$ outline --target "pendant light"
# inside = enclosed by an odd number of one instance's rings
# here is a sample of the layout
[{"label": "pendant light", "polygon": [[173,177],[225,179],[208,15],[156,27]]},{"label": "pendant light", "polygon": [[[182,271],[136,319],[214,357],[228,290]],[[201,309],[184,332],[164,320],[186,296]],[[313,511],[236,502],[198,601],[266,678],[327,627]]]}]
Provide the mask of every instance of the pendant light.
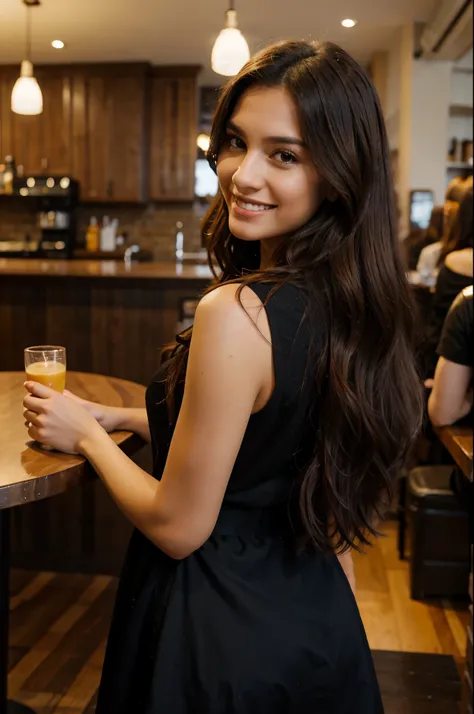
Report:
[{"label": "pendant light", "polygon": [[226,13],[226,21],[225,28],[219,33],[212,50],[211,61],[212,69],[218,74],[226,76],[233,76],[238,73],[245,63],[249,60],[250,56],[249,48],[246,40],[238,28],[237,17],[237,13],[235,9],[235,2],[230,0],[230,6]]},{"label": "pendant light", "polygon": [[33,66],[31,62],[31,6],[40,4],[38,0],[22,0],[26,6],[26,59],[22,60],[20,75],[13,88],[11,98],[11,108],[14,113],[25,115],[37,115],[42,113],[43,109],[43,100],[42,93],[37,81],[33,75]]}]

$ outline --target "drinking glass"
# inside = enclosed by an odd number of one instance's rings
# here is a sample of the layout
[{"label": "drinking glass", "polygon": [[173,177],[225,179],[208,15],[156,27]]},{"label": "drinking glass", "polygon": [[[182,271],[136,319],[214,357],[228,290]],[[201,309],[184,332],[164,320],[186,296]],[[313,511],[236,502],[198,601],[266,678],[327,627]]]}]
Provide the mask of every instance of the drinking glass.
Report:
[{"label": "drinking glass", "polygon": [[[65,387],[66,375],[66,348],[61,346],[54,346],[47,345],[43,346],[35,346],[29,347],[24,350],[24,355],[26,378],[29,381],[34,381],[47,386],[59,392],[63,392]],[[49,451],[53,450],[52,447],[42,444],[38,445],[43,449]]]},{"label": "drinking glass", "polygon": [[27,381],[34,381],[47,386],[59,392],[63,392],[65,387],[66,375],[66,348],[61,346],[54,346],[46,345],[44,346],[35,346],[29,347],[24,350],[26,377]]}]

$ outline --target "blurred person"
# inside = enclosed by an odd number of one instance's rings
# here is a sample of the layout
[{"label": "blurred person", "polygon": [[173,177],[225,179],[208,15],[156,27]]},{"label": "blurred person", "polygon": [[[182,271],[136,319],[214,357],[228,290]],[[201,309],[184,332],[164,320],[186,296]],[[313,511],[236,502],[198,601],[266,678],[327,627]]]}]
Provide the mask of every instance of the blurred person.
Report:
[{"label": "blurred person", "polygon": [[416,268],[421,283],[431,286],[435,285],[440,266],[440,257],[443,252],[443,259],[447,254],[445,248],[449,241],[453,226],[455,222],[460,203],[467,188],[468,188],[463,180],[458,177],[451,181],[446,192],[445,201],[443,208],[443,215],[441,231],[438,240],[427,245],[422,249],[417,263]]},{"label": "blurred person", "polygon": [[425,378],[433,377],[437,359],[436,348],[440,338],[443,324],[452,302],[460,291],[472,284],[473,272],[473,191],[471,187],[464,193],[447,241],[440,255],[441,266],[437,280],[426,333],[426,338],[423,350],[425,357]]},{"label": "blurred person", "polygon": [[[208,158],[219,179],[219,190],[202,225],[210,254],[222,269],[198,304],[193,327],[179,335],[171,357],[162,366],[146,392],[147,411],[141,417],[53,392],[44,386],[26,382],[25,414],[31,437],[56,448],[85,455],[135,529],[120,580],[97,703],[97,714],[323,714],[382,714],[383,707],[368,645],[352,589],[354,585],[350,550],[368,545],[377,521],[391,502],[393,487],[421,423],[422,385],[415,368],[413,304],[401,257],[394,210],[388,142],[378,96],[366,72],[336,44],[287,41],[273,45],[253,57],[223,89],[213,123]],[[152,440],[154,475],[148,475],[124,455],[105,432],[117,427],[139,429]]]},{"label": "blurred person", "polygon": [[444,205],[438,205],[433,207],[430,218],[429,224],[426,230],[421,231],[417,230],[405,239],[404,246],[407,256],[408,270],[416,270],[421,251],[427,246],[438,243],[442,240],[443,233],[444,209]]},{"label": "blurred person", "polygon": [[474,361],[473,302],[473,289],[472,285],[462,291],[457,297],[450,308],[444,324],[440,342],[437,349],[439,357],[435,371],[434,380],[427,380],[424,385],[432,390],[428,402],[428,413],[433,426],[443,426],[452,424],[470,413],[473,405],[473,387],[472,382]]}]

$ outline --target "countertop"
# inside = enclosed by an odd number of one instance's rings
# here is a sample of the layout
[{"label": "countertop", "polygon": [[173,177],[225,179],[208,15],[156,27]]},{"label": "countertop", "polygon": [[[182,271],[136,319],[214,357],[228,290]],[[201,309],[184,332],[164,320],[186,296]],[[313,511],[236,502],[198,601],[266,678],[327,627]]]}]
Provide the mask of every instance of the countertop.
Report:
[{"label": "countertop", "polygon": [[213,278],[210,268],[206,265],[193,264],[187,263],[181,264],[170,262],[136,262],[126,265],[123,260],[75,260],[3,258],[0,262],[0,275],[21,276],[102,278],[112,279],[117,278],[145,279],[150,280],[169,279],[201,280],[208,281]]},{"label": "countertop", "polygon": [[[59,494],[79,484],[84,477],[92,475],[92,470],[82,456],[42,450],[36,443],[30,440],[24,423],[22,401],[26,392],[23,386],[25,377],[24,372],[1,372],[0,377],[0,433],[3,437],[0,452],[0,509],[19,505]],[[74,372],[68,372],[66,384],[68,388],[81,397],[116,406],[133,407],[144,407],[145,387],[129,381],[93,374]],[[144,443],[141,438],[129,432],[118,431],[111,434],[111,438],[129,455],[135,453]]]},{"label": "countertop", "polygon": [[435,427],[435,431],[442,442],[466,477],[471,481],[473,480],[473,432],[471,424],[463,420],[463,422],[449,426],[439,427]]}]

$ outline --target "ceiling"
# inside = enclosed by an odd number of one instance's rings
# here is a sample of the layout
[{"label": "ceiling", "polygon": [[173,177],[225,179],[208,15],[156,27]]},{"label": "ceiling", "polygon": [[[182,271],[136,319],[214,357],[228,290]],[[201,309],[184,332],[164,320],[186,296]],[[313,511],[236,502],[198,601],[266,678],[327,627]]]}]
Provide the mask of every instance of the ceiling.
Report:
[{"label": "ceiling", "polygon": [[[203,66],[200,83],[218,85],[222,81],[210,68],[210,55],[213,43],[223,24],[229,0],[41,0],[41,6],[32,8],[32,60],[37,63],[49,63],[146,60],[156,64],[199,64]],[[374,51],[386,49],[397,27],[411,21],[427,21],[436,5],[436,0],[316,0],[236,0],[240,28],[246,37],[252,53],[272,40],[287,38],[329,39],[340,44],[364,64]],[[25,7],[20,0],[0,0],[0,63],[19,63],[24,53],[25,39]],[[355,28],[345,29],[339,23],[347,17],[359,20]],[[50,44],[53,39],[61,39],[67,44],[64,50],[54,50]]]}]

